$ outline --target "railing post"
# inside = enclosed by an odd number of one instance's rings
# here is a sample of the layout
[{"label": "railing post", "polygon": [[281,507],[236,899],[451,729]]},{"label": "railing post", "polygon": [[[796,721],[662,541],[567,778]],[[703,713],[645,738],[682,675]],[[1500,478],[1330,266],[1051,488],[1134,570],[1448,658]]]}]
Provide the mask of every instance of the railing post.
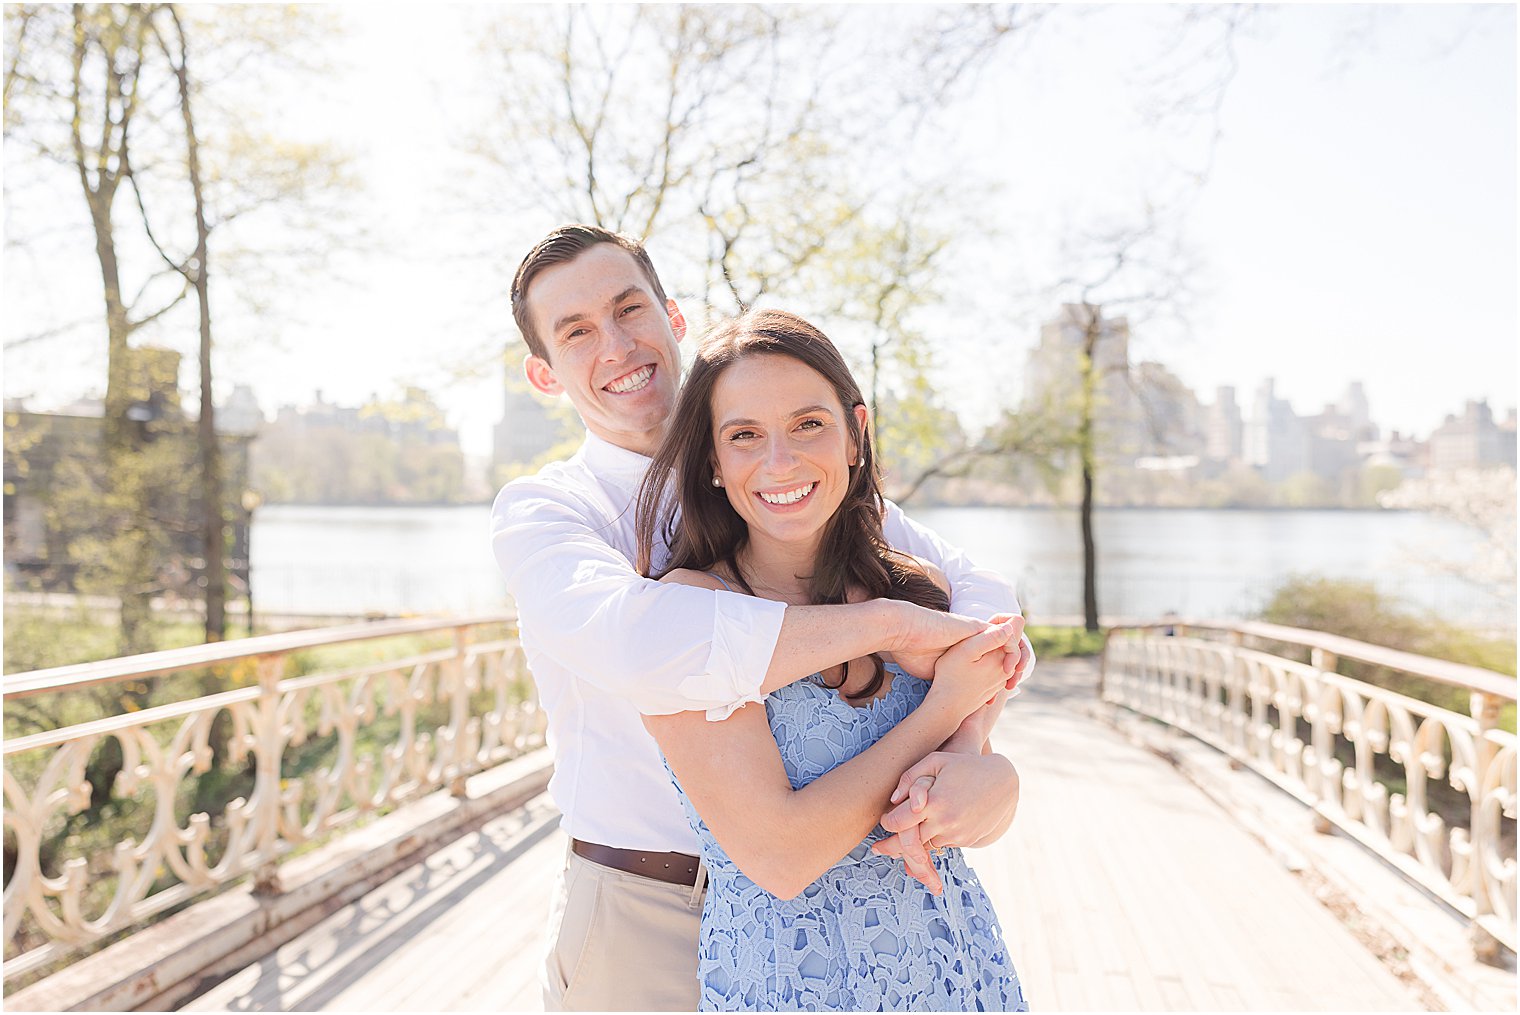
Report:
[{"label": "railing post", "polygon": [[1244,757],[1247,749],[1247,725],[1243,716],[1244,704],[1245,662],[1240,653],[1244,646],[1244,633],[1232,628],[1227,635],[1229,650],[1229,660],[1226,672],[1226,701],[1225,706],[1231,733],[1230,746],[1231,767],[1238,771],[1245,767]]},{"label": "railing post", "polygon": [[1107,677],[1109,664],[1109,646],[1115,632],[1116,628],[1111,626],[1105,629],[1103,645],[1100,654],[1100,664],[1099,679],[1097,689],[1097,698],[1100,702],[1105,699]]},{"label": "railing post", "polygon": [[473,632],[470,627],[462,626],[453,629],[454,655],[448,664],[453,687],[453,695],[451,705],[451,725],[453,732],[452,771],[447,780],[449,791],[453,797],[461,799],[467,796],[468,756],[469,744],[468,727],[470,719],[468,683],[465,662]]},{"label": "railing post", "polygon": [[[1499,829],[1497,823],[1489,820],[1489,811],[1480,789],[1471,811],[1471,846],[1473,858],[1479,869],[1474,872],[1473,889],[1474,915],[1469,928],[1469,938],[1477,958],[1486,964],[1499,965],[1501,956],[1501,942],[1483,926],[1483,920],[1495,912],[1490,894],[1491,884],[1481,868],[1491,850],[1497,850]],[[1485,787],[1489,769],[1498,750],[1487,734],[1498,725],[1502,703],[1496,696],[1474,691],[1470,697],[1471,713],[1477,725],[1475,782],[1478,787]]]},{"label": "railing post", "polygon": [[[1321,673],[1334,672],[1338,664],[1338,658],[1336,654],[1319,647],[1311,647],[1310,662],[1312,667]],[[1322,795],[1317,792],[1319,781],[1317,777],[1314,782],[1316,793],[1321,799],[1316,800],[1312,817],[1312,823],[1315,833],[1330,835],[1335,825],[1322,809],[1323,802]],[[1315,759],[1321,763],[1323,759]]]},{"label": "railing post", "polygon": [[279,684],[285,669],[285,653],[259,656],[256,664],[259,686],[255,789],[254,796],[258,803],[254,817],[258,828],[257,854],[261,859],[254,875],[254,893],[259,894],[278,894],[283,890],[280,880],[278,858],[279,824],[282,803],[281,768],[283,741],[279,711]]}]

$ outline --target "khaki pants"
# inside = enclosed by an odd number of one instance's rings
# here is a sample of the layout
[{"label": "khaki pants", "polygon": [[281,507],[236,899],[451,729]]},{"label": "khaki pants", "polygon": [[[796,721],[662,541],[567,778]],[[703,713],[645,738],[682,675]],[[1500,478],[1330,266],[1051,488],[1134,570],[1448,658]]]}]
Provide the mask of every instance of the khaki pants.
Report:
[{"label": "khaki pants", "polygon": [[673,885],[604,867],[567,851],[566,861],[550,916],[548,948],[543,977],[545,1011],[696,1011],[698,1006],[697,957],[701,911],[706,889],[706,868],[699,868],[696,887]]}]

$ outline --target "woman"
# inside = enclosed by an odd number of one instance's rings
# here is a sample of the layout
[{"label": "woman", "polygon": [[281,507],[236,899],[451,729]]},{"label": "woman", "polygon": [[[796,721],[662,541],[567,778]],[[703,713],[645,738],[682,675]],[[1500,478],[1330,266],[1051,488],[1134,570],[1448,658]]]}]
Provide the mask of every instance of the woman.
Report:
[{"label": "woman", "polygon": [[[699,713],[648,717],[702,846],[710,886],[702,922],[699,968],[703,1010],[1024,1010],[1024,999],[989,900],[957,848],[934,858],[935,895],[869,846],[886,835],[875,824],[900,773],[1001,690],[1003,645],[1016,642],[1022,621],[1015,618],[966,640],[935,661],[865,658],[797,682],[715,724]],[[881,502],[862,396],[838,352],[823,334],[793,314],[755,310],[719,328],[702,344],[639,498],[640,565],[648,574],[657,521],[673,496],[680,510],[668,530],[671,553],[660,580],[740,591],[799,605],[887,596],[947,608],[944,578],[928,565],[887,549],[881,533]],[[932,683],[908,674],[932,669]],[[1017,775],[1004,761],[1013,794]]]}]

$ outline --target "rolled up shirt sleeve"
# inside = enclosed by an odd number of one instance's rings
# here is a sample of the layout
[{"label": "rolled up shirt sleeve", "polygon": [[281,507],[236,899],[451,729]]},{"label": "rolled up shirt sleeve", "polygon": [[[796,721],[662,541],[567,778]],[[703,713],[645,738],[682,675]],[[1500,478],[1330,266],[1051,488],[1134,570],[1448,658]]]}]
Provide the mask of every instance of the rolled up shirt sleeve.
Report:
[{"label": "rolled up shirt sleeve", "polygon": [[516,602],[521,630],[531,655],[542,652],[582,679],[611,694],[624,697],[645,715],[706,710],[710,719],[722,719],[747,702],[762,700],[761,687],[779,636],[786,604],[731,593],[656,582],[638,575],[623,553],[609,543],[594,520],[599,516],[569,492],[526,481],[511,483],[500,492],[492,511],[492,547],[508,590]]},{"label": "rolled up shirt sleeve", "polygon": [[[931,530],[913,521],[894,502],[886,501],[883,522],[885,536],[890,546],[937,564],[946,575],[951,587],[951,608],[953,612],[985,621],[998,614],[1022,614],[1015,588],[998,572],[975,565],[962,550],[947,543]],[[1035,662],[1032,646],[1026,634],[1021,640],[1029,649],[1029,662],[1024,671],[1024,680],[1032,674]]]}]

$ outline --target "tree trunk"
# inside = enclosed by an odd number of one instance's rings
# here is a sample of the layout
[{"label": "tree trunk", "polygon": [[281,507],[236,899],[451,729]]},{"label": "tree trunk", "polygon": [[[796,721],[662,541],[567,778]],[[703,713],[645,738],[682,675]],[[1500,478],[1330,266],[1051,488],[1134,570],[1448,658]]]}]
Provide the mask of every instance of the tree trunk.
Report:
[{"label": "tree trunk", "polygon": [[1096,551],[1093,529],[1093,474],[1090,465],[1084,463],[1082,471],[1082,496],[1080,513],[1083,547],[1083,582],[1084,622],[1087,632],[1099,632],[1098,609],[1096,591]]},{"label": "tree trunk", "polygon": [[100,145],[92,166],[83,138],[83,80],[90,39],[81,5],[73,6],[72,137],[75,165],[89,210],[102,277],[108,337],[107,381],[102,436],[102,467],[107,513],[117,515],[118,538],[113,544],[112,572],[120,577],[115,589],[120,601],[119,655],[136,654],[150,649],[151,594],[151,543],[145,530],[139,523],[147,507],[147,492],[138,459],[146,435],[143,424],[128,417],[135,394],[129,340],[133,327],[122,293],[111,211],[124,167],[128,165],[125,137],[134,105],[136,62],[119,63],[128,38],[133,38],[140,61],[142,35],[133,13],[113,46],[97,38],[105,63],[106,75]]},{"label": "tree trunk", "polygon": [[1082,381],[1078,443],[1081,462],[1082,487],[1080,509],[1080,520],[1083,548],[1083,604],[1085,630],[1095,633],[1100,630],[1097,597],[1097,554],[1093,528],[1095,467],[1096,463],[1094,431],[1096,392],[1096,376],[1095,353],[1101,326],[1100,308],[1084,303],[1085,323],[1084,346],[1080,364]]},{"label": "tree trunk", "polygon": [[208,245],[209,235],[200,167],[198,139],[195,131],[188,66],[188,42],[174,5],[166,6],[175,27],[179,45],[179,58],[175,69],[186,140],[187,168],[195,207],[196,243],[191,279],[197,296],[199,315],[199,352],[200,402],[197,436],[200,464],[202,518],[201,541],[204,564],[205,640],[210,643],[225,639],[226,590],[225,569],[226,535],[220,450],[215,425],[212,359],[213,344],[209,292]]}]

